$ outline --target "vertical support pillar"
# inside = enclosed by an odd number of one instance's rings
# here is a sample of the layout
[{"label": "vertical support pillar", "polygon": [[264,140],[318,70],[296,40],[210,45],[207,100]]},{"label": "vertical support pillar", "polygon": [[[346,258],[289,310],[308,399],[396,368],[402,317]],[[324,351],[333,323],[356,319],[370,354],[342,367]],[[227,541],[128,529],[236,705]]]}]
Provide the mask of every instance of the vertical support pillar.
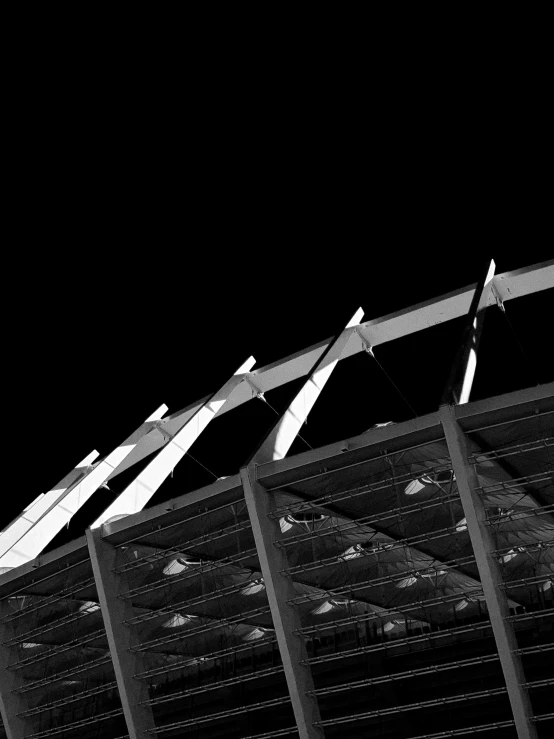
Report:
[{"label": "vertical support pillar", "polygon": [[308,692],[315,690],[310,666],[305,663],[308,657],[304,637],[296,632],[301,628],[300,616],[297,609],[287,602],[296,596],[291,579],[280,573],[287,565],[285,551],[273,545],[279,534],[279,527],[277,522],[268,517],[275,506],[273,496],[257,481],[255,464],[240,470],[244,492],[274,625],[300,739],[323,739],[323,730],[313,724],[320,720],[317,698]]},{"label": "vertical support pillar", "polygon": [[14,649],[4,644],[16,636],[14,626],[6,618],[14,613],[9,606],[8,599],[0,601],[0,708],[4,726],[8,739],[21,739],[33,733],[31,721],[18,715],[27,708],[26,702],[22,696],[12,692],[24,684],[21,670],[13,671],[9,669],[9,665],[17,659]]},{"label": "vertical support pillar", "polygon": [[89,529],[86,533],[93,571],[121,701],[130,739],[146,739],[152,735],[147,732],[155,727],[153,715],[151,707],[142,703],[149,698],[147,685],[133,676],[144,669],[141,656],[130,649],[138,643],[135,628],[126,626],[124,621],[134,615],[131,603],[118,597],[118,586],[122,578],[115,572],[117,549],[101,538],[102,529],[93,530]]},{"label": "vertical support pillar", "polygon": [[439,411],[466,521],[475,557],[504,676],[519,739],[536,739],[537,735],[532,719],[533,714],[530,699],[527,691],[523,686],[526,681],[520,657],[517,653],[517,643],[514,628],[508,619],[509,607],[507,597],[502,587],[502,574],[494,551],[495,545],[490,529],[486,524],[486,511],[482,500],[477,490],[479,482],[476,472],[469,461],[466,437],[456,420],[453,406],[442,406]]}]

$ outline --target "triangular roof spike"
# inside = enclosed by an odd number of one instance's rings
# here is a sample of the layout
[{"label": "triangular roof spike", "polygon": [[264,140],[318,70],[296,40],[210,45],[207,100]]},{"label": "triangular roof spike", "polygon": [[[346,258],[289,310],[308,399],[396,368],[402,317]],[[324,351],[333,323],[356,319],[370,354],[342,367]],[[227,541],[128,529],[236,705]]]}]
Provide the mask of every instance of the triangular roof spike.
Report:
[{"label": "triangular roof spike", "polygon": [[[78,467],[64,479],[63,484],[70,482],[66,487],[52,491],[55,495],[48,494],[36,504],[30,510],[34,517],[40,507],[41,514],[7,550],[0,557],[0,567],[15,567],[36,558],[100,486],[106,482],[110,475],[157,425],[168,409],[165,404],[157,409],[130,437],[94,466],[90,465]],[[89,455],[83,462],[89,462],[96,457]]]},{"label": "triangular roof spike", "polygon": [[138,512],[144,507],[206,427],[218,414],[229,400],[239,389],[255,363],[254,357],[250,357],[247,361],[241,365],[233,375],[217,392],[213,394],[169,441],[159,453],[102,514],[90,527],[96,528],[115,516],[124,516]]},{"label": "triangular roof spike", "polygon": [[361,341],[356,331],[363,317],[364,312],[360,307],[338,336],[329,345],[326,350],[316,362],[308,378],[299,392],[274,426],[261,445],[251,458],[250,463],[260,464],[282,458],[286,455],[334,369],[353,337]]},{"label": "triangular roof spike", "polygon": [[61,481],[45,494],[41,494],[29,505],[25,508],[23,512],[8,525],[0,535],[0,567],[2,562],[2,558],[19,539],[27,533],[34,525],[57,501],[65,492],[69,488],[82,478],[94,460],[98,457],[99,453],[95,449],[73,468]]}]

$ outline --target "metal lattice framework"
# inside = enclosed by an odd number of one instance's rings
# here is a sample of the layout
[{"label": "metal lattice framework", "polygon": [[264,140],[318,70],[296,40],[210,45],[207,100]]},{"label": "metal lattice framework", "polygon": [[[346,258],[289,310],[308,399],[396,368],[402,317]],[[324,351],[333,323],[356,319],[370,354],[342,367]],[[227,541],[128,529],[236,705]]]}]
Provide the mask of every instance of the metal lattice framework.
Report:
[{"label": "metal lattice framework", "polygon": [[[495,277],[492,262],[478,284],[381,319],[363,322],[360,309],[337,336],[257,371],[252,357],[215,393],[170,416],[162,405],[130,438],[101,460],[94,451],[49,492],[38,497],[0,535],[0,706],[5,734],[11,739],[122,737],[303,737],[438,737],[485,733],[505,737],[543,737],[553,729],[549,699],[552,689],[554,542],[554,383],[482,401],[469,402],[483,320],[488,309],[554,286],[552,262]],[[291,457],[286,455],[339,360],[465,314],[467,326],[437,413],[373,429],[361,435]],[[305,382],[239,474],[145,510],[146,505],[211,421],[287,382],[305,377]],[[57,533],[95,492],[157,451],[80,540],[47,554],[40,554]]]}]

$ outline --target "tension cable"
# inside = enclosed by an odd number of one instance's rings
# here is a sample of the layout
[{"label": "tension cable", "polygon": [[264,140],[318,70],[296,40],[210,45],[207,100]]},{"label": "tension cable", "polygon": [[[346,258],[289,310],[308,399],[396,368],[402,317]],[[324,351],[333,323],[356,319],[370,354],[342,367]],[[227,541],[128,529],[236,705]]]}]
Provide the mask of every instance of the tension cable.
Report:
[{"label": "tension cable", "polygon": [[211,475],[212,475],[216,480],[220,478],[216,475],[207,467],[201,462],[193,456],[190,452],[186,452],[187,457],[188,456],[195,462],[203,468]]},{"label": "tension cable", "polygon": [[373,358],[381,370],[395,389],[415,417],[418,415],[412,406],[396,384],[379,361],[375,355],[371,346],[364,342],[364,350],[367,354]]},{"label": "tension cable", "polygon": [[[267,400],[262,392],[257,392],[256,397],[263,402],[280,418],[282,414],[279,413]],[[298,432],[297,436],[311,451],[313,448]]]},{"label": "tension cable", "polygon": [[530,377],[537,386],[540,385],[529,357],[524,348],[507,313],[505,307],[504,303],[499,296],[495,292],[495,296],[497,305],[505,317],[511,332],[523,358]]}]

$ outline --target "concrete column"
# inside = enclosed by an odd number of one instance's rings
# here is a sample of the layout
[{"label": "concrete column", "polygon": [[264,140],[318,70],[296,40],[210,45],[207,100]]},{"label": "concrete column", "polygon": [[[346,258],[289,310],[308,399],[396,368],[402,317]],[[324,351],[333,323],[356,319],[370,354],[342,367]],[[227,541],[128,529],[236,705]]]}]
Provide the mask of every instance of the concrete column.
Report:
[{"label": "concrete column", "polygon": [[301,663],[308,658],[304,637],[295,632],[301,628],[300,616],[297,608],[287,602],[296,596],[291,579],[280,572],[288,566],[286,555],[283,549],[274,545],[280,534],[278,522],[268,516],[275,507],[274,498],[256,479],[256,467],[251,465],[241,470],[244,492],[252,527],[283,665],[300,739],[324,739],[323,729],[313,725],[320,720],[319,708],[316,697],[307,693],[314,690],[314,686],[310,665]]},{"label": "concrete column", "polygon": [[486,510],[478,491],[479,481],[473,466],[470,464],[466,438],[454,415],[454,406],[442,406],[439,411],[458,487],[460,497],[474,552],[491,624],[499,655],[519,739],[536,739],[537,735],[531,718],[533,714],[529,696],[523,685],[526,681],[520,657],[517,653],[517,641],[512,623],[508,620],[509,612],[508,600],[502,585],[502,575],[495,551],[496,547],[490,529],[486,524]]},{"label": "concrete column", "polygon": [[147,732],[155,727],[151,706],[141,704],[149,698],[147,684],[135,678],[135,674],[144,670],[142,654],[131,652],[131,648],[138,645],[136,627],[125,625],[124,621],[134,616],[132,605],[125,599],[117,597],[120,589],[126,589],[126,577],[115,572],[117,549],[102,539],[102,529],[89,529],[86,533],[93,571],[121,701],[130,739],[147,739],[153,735]]}]

